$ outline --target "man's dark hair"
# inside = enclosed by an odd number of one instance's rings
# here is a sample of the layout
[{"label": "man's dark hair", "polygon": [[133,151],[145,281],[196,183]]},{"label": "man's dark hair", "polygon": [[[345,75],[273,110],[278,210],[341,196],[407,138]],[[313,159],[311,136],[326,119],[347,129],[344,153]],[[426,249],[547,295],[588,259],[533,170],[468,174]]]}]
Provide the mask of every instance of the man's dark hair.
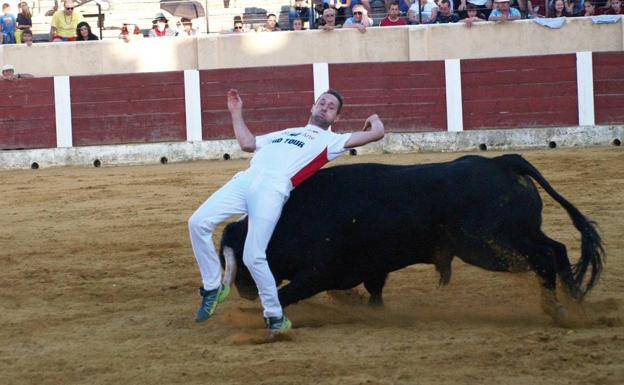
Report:
[{"label": "man's dark hair", "polygon": [[277,18],[277,16],[275,14],[271,13],[267,15],[267,19],[272,16]]},{"label": "man's dark hair", "polygon": [[339,104],[337,113],[339,114],[341,111],[343,104],[343,96],[337,91],[333,89],[329,89],[322,94],[329,94],[333,96],[338,100]]},{"label": "man's dark hair", "polygon": [[22,36],[27,35],[31,36],[32,38],[33,34],[32,31],[29,29],[24,29],[22,32]]}]

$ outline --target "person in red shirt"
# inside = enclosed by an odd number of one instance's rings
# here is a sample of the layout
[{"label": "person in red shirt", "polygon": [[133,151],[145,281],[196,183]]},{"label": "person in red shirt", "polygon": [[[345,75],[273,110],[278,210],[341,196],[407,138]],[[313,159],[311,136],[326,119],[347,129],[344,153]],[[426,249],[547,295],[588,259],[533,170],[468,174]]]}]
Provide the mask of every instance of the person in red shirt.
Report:
[{"label": "person in red shirt", "polygon": [[623,9],[621,4],[621,0],[612,0],[610,6],[610,7],[605,8],[602,12],[602,14],[607,15],[617,15],[624,14]]},{"label": "person in red shirt", "polygon": [[400,11],[399,4],[395,3],[390,4],[387,16],[380,22],[380,27],[395,26],[402,26],[407,24],[406,20],[400,17]]}]

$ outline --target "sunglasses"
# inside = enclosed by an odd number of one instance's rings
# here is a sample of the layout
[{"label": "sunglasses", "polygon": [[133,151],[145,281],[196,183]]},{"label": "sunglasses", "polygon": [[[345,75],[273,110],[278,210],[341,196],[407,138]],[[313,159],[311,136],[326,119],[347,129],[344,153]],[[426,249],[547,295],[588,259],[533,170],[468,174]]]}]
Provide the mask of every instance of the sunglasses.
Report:
[{"label": "sunglasses", "polygon": [[74,9],[74,7],[66,7],[65,10],[70,10],[70,11]]},{"label": "sunglasses", "polygon": [[335,17],[335,14],[326,14],[327,17]]},{"label": "sunglasses", "polygon": [[354,15],[363,15],[363,12],[353,12]]},{"label": "sunglasses", "polygon": [[242,27],[240,26],[235,26],[234,29],[237,30],[242,30]]}]

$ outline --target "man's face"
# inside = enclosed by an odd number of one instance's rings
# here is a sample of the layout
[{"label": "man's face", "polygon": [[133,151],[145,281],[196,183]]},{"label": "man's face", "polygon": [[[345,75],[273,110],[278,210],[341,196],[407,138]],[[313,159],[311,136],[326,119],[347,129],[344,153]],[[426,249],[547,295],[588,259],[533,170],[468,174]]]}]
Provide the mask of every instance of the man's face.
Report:
[{"label": "man's face", "polygon": [[508,11],[510,7],[510,6],[509,2],[500,2],[502,3],[498,3],[498,6],[501,11]]},{"label": "man's face", "polygon": [[398,17],[399,13],[399,6],[394,4],[390,6],[389,13],[388,13],[390,17],[394,19],[394,18]]},{"label": "man's face", "polygon": [[72,1],[65,1],[64,5],[64,9],[66,14],[70,14],[73,12],[74,6]]},{"label": "man's face", "polygon": [[339,100],[333,95],[326,93],[320,96],[312,107],[311,112],[311,123],[322,128],[328,128],[332,123],[336,121],[338,116]]},{"label": "man's face", "polygon": [[32,35],[24,34],[22,34],[22,43],[24,43],[31,46],[33,38]]},{"label": "man's face", "polygon": [[12,69],[8,69],[10,70],[3,70],[2,72],[2,76],[5,77],[12,77],[14,74],[14,70]]},{"label": "man's face", "polygon": [[277,20],[275,16],[269,16],[267,20],[267,24],[270,28],[274,28],[276,26]]},{"label": "man's face", "polygon": [[621,0],[612,0],[612,4],[611,2],[612,7],[615,11],[619,12],[621,8]]},{"label": "man's face", "polygon": [[353,17],[356,22],[358,22],[362,21],[363,17],[363,11],[364,9],[360,7],[354,7],[353,12]]},{"label": "man's face", "polygon": [[302,21],[300,20],[294,20],[293,23],[293,30],[302,30]]},{"label": "man's face", "polygon": [[439,8],[442,15],[447,16],[450,14],[450,8],[448,3],[440,2],[439,4]]},{"label": "man's face", "polygon": [[234,32],[239,33],[243,32],[243,24],[241,23],[235,23],[234,26]]}]

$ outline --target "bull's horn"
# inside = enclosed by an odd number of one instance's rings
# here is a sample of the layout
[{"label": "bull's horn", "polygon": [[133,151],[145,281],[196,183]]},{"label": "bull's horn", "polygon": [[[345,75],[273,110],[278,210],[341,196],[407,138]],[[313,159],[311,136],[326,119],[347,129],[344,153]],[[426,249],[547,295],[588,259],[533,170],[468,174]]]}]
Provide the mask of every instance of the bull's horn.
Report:
[{"label": "bull's horn", "polygon": [[223,283],[227,285],[231,285],[234,281],[236,275],[237,269],[237,265],[236,260],[234,256],[234,252],[232,248],[225,246],[223,252],[225,263],[225,270],[223,279]]}]

